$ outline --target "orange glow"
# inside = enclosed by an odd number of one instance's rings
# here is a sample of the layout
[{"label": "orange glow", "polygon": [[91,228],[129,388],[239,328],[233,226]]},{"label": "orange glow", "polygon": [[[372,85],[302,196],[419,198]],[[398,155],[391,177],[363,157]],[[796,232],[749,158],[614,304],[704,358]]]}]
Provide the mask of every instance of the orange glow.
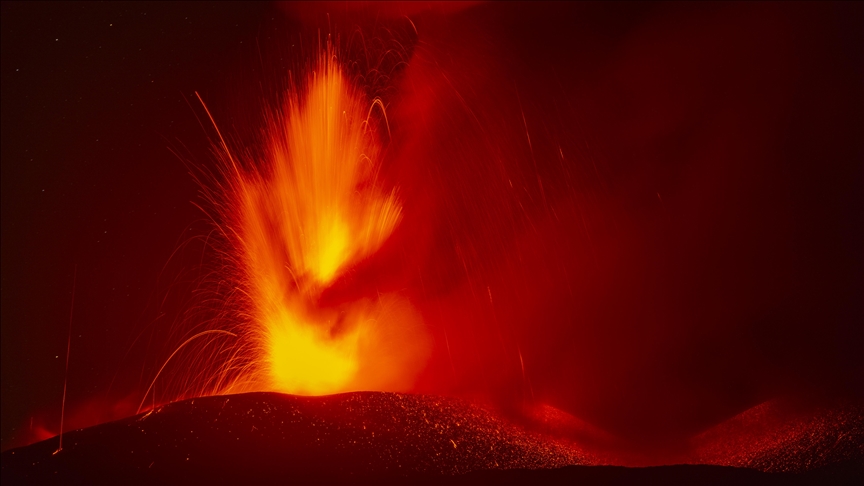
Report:
[{"label": "orange glow", "polygon": [[374,130],[373,107],[381,102],[369,102],[345,77],[332,53],[327,53],[308,77],[305,96],[290,92],[281,110],[267,116],[265,156],[249,164],[253,170],[242,170],[223,144],[230,167],[226,173],[230,180],[227,228],[241,276],[238,289],[245,297],[248,331],[257,361],[243,380],[229,387],[232,392],[250,388],[313,395],[368,389],[398,391],[408,389],[428,356],[430,344],[420,316],[406,298],[395,294],[380,295],[375,301],[364,300],[326,309],[316,304],[321,292],[352,266],[377,251],[401,221],[402,207],[395,188],[385,189],[379,178],[380,142]]},{"label": "orange glow", "polygon": [[268,341],[268,354],[270,358],[270,374],[275,388],[287,390],[301,394],[324,394],[342,390],[356,374],[358,366],[357,359],[357,349],[358,331],[357,327],[337,338],[329,338],[326,328],[305,322],[290,314],[287,309],[282,309],[280,315],[270,316],[276,322],[267,322],[266,327],[269,332]]}]

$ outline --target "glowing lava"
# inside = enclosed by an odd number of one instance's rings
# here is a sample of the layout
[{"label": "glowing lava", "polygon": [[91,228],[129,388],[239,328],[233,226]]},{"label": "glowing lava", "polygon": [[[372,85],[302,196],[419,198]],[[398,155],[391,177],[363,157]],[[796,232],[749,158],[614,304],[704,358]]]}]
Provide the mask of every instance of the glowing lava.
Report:
[{"label": "glowing lava", "polygon": [[265,149],[259,159],[237,161],[223,144],[227,164],[223,230],[228,237],[238,271],[237,290],[241,292],[251,350],[256,356],[242,387],[301,394],[324,394],[358,390],[407,390],[429,354],[428,338],[419,314],[407,299],[394,293],[327,308],[317,303],[322,291],[353,266],[379,249],[401,221],[402,207],[395,188],[384,188],[379,176],[382,145],[376,134],[379,101],[370,101],[346,79],[333,52],[323,55],[306,81],[305,89],[294,89],[287,95],[282,109],[266,116]]}]

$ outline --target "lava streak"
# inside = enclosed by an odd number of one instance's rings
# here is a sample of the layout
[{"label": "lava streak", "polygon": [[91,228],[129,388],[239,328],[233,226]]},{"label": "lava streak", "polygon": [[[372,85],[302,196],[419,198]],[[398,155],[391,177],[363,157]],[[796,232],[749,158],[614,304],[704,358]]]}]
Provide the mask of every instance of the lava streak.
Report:
[{"label": "lava streak", "polygon": [[376,131],[384,108],[379,100],[370,101],[344,74],[335,53],[328,48],[302,85],[289,91],[280,110],[271,111],[265,118],[265,146],[256,160],[238,160],[223,142],[227,180],[222,195],[228,203],[221,205],[225,233],[229,240],[247,326],[246,330],[255,359],[240,387],[313,395],[359,390],[406,390],[429,356],[429,341],[419,314],[405,297],[392,293],[330,307],[319,305],[320,293],[354,265],[376,252],[399,224],[403,214],[397,187],[385,187],[379,175],[382,145]]}]

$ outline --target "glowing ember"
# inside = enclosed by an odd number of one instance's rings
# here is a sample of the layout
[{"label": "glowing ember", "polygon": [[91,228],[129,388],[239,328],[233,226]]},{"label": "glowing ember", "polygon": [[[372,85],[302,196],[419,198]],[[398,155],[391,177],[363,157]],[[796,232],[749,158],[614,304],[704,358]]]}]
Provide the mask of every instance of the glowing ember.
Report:
[{"label": "glowing ember", "polygon": [[227,235],[240,270],[237,285],[244,297],[255,364],[229,391],[260,389],[312,395],[367,389],[396,391],[408,389],[427,358],[429,345],[420,316],[406,298],[393,293],[328,309],[317,304],[322,291],[353,266],[379,249],[400,222],[403,210],[395,188],[384,188],[379,178],[380,143],[375,131],[374,107],[381,102],[367,100],[346,78],[329,48],[307,80],[305,97],[301,98],[296,89],[288,95],[282,110],[268,115],[264,158],[244,165],[253,168],[244,170],[223,144],[229,182],[224,195],[230,202],[223,209]]}]

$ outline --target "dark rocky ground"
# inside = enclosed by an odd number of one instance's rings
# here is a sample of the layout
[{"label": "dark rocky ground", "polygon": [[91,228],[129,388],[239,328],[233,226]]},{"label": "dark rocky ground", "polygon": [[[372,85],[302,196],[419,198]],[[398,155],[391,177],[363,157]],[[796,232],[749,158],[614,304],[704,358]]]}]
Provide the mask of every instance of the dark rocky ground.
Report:
[{"label": "dark rocky ground", "polygon": [[702,463],[645,467],[609,466],[613,443],[606,436],[602,454],[588,436],[600,434],[583,427],[581,435],[554,438],[508,420],[488,409],[456,399],[432,396],[370,392],[318,397],[307,397],[262,393],[192,399],[156,408],[150,412],[114,422],[65,433],[61,452],[57,452],[58,437],[2,453],[2,484],[160,484],[429,483],[470,484],[485,483],[656,484],[859,484],[864,475],[864,406],[843,401],[832,407],[791,408],[778,401],[762,404],[694,438],[681,462]]}]

